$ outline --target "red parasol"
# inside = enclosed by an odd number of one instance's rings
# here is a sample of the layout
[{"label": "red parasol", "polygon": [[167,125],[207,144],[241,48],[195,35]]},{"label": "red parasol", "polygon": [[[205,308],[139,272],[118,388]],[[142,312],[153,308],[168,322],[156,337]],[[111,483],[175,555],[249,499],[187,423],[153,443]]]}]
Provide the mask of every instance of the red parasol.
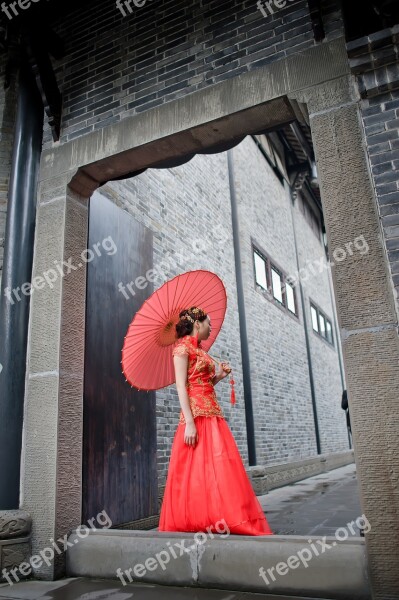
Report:
[{"label": "red parasol", "polygon": [[164,284],[146,300],[129,325],[122,351],[122,370],[126,379],[132,386],[142,390],[156,390],[172,384],[175,380],[172,352],[176,339],[175,326],[179,319],[179,312],[192,306],[198,306],[210,316],[212,325],[210,337],[206,340],[201,341],[201,346],[206,352],[212,346],[222,326],[227,306],[227,296],[223,282],[215,273],[203,270],[196,270],[179,275]]}]

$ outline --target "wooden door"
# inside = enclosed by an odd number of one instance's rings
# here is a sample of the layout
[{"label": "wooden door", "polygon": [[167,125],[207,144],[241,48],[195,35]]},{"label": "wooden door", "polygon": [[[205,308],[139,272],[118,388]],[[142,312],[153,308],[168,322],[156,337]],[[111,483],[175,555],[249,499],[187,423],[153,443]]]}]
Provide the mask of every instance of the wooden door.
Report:
[{"label": "wooden door", "polygon": [[92,249],[97,243],[98,251],[88,264],[87,280],[86,334],[84,388],[83,480],[82,524],[105,509],[114,526],[123,524],[157,514],[158,510],[158,495],[156,457],[156,417],[155,392],[137,391],[126,382],[122,372],[121,351],[128,327],[135,313],[154,289],[150,282],[144,290],[132,285],[133,295],[126,287],[123,293],[119,284],[127,285],[153,266],[153,245],[152,232],[96,191],[90,200],[89,215],[88,249]]}]

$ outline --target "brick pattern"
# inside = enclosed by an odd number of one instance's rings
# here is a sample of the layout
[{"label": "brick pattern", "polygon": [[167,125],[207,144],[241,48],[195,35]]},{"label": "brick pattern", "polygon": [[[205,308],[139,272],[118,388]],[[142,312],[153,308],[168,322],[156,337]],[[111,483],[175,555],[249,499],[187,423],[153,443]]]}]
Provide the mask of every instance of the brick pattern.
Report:
[{"label": "brick pattern", "polygon": [[[268,18],[263,17],[253,0],[234,1],[154,0],[126,17],[121,16],[110,0],[98,0],[69,14],[53,26],[67,42],[66,58],[55,62],[56,76],[63,95],[62,143],[163,103],[311,47],[315,45],[306,0],[297,0]],[[312,456],[316,453],[304,340],[303,325],[260,297],[254,288],[250,236],[255,236],[288,273],[296,269],[286,193],[270,171],[249,137],[234,153],[238,168],[238,187],[245,191],[241,200],[242,246],[249,327],[253,391],[256,413],[258,463],[273,464]],[[211,156],[197,156],[189,163],[175,169],[150,170],[133,179],[109,183],[100,190],[154,232],[154,264],[162,268],[167,278],[189,269],[208,268],[219,273],[227,286],[229,303],[225,324],[211,353],[231,361],[234,370],[238,403],[233,409],[229,404],[230,388],[226,380],[217,386],[218,396],[243,458],[247,465],[246,433],[242,389],[242,374],[226,154]],[[174,387],[157,392],[159,482],[164,481],[179,410],[178,400]],[[330,348],[321,353],[318,339],[314,351],[321,358],[317,370],[320,413],[337,399],[337,355]],[[323,421],[323,451],[341,451],[347,448],[339,414],[333,409]],[[335,0],[323,0],[324,24],[328,40],[342,34],[342,20]],[[313,258],[319,255],[320,249],[308,244],[303,252]],[[309,226],[297,216],[305,244]],[[52,147],[51,134],[46,124],[44,147]],[[330,314],[327,295],[318,298],[321,306]],[[258,212],[259,219],[248,222],[247,216],[250,211]],[[332,370],[327,389],[324,385],[325,369]],[[326,294],[325,279],[320,286]]]},{"label": "brick pattern", "polygon": [[399,48],[399,24],[393,28],[381,31],[348,43],[347,46],[349,61],[352,72],[358,77],[359,88],[362,98],[368,98],[397,89],[399,88],[399,66],[398,62]]},{"label": "brick pattern", "polygon": [[[250,237],[254,234],[288,273],[295,270],[292,230],[286,193],[249,136],[234,151],[239,199],[240,222],[245,294],[250,348],[258,459],[259,464],[277,464],[314,456],[316,452],[307,363],[302,319],[295,320],[267,301],[254,288]],[[222,277],[228,292],[228,308],[224,325],[210,354],[231,362],[236,383],[237,403],[235,407],[230,406],[230,387],[227,379],[216,386],[217,395],[244,461],[248,466],[242,379],[242,371],[227,161],[226,153],[209,156],[198,155],[188,163],[173,169],[149,170],[132,179],[106,184],[100,191],[154,232],[154,268],[163,269],[166,279],[190,269],[203,268],[212,270]],[[314,340],[314,353],[317,358],[316,372],[324,452],[338,452],[348,449],[343,411],[339,407],[340,392],[336,351],[329,348],[321,340]],[[175,386],[157,392],[158,458],[159,485],[164,484],[180,408]],[[302,215],[297,215],[303,256],[314,260],[320,255],[321,246]],[[325,276],[314,284],[317,288],[316,299],[329,316],[331,312],[327,283]],[[161,276],[154,286],[159,287],[163,280]]]},{"label": "brick pattern", "polygon": [[372,175],[376,193],[382,229],[384,234],[387,254],[399,309],[399,138],[399,25],[348,44],[348,54],[352,71],[356,74],[362,99],[361,105],[362,115]]},{"label": "brick pattern", "polygon": [[[263,66],[310,47],[315,44],[306,0],[296,0],[266,19],[258,9],[254,0],[152,0],[124,18],[111,0],[92,0],[87,6],[62,18],[53,26],[66,42],[66,57],[55,63],[56,76],[63,96],[61,143],[65,142],[130,116],[252,69]],[[328,40],[342,34],[342,20],[335,0],[324,0],[324,23]],[[45,147],[50,147],[52,143],[48,124],[45,129]]]},{"label": "brick pattern", "polygon": [[[210,352],[211,356],[224,358],[232,363],[237,384],[238,403],[233,409],[230,404],[230,387],[226,379],[216,386],[217,396],[244,460],[247,463],[247,454],[244,409],[240,393],[242,386],[242,375],[241,356],[237,318],[237,308],[234,258],[230,227],[231,220],[226,155],[221,154],[212,156],[197,156],[187,164],[173,169],[149,170],[134,178],[118,182],[110,182],[98,191],[114,201],[136,219],[154,232],[154,268],[162,270],[165,277],[159,277],[154,284],[155,290],[167,279],[188,270],[207,269],[214,271],[223,279],[228,295],[228,308],[223,328]],[[160,487],[164,482],[173,438],[178,421],[180,406],[174,385],[156,392],[158,439],[158,474]]]},{"label": "brick pattern", "polygon": [[[239,209],[240,233],[251,366],[258,462],[263,465],[276,464],[316,455],[316,445],[302,310],[298,287],[297,292],[299,311],[298,319],[268,300],[257,290],[254,281],[251,237],[287,275],[295,275],[297,269],[290,203],[287,191],[268,167],[252,138],[248,138],[233,150]],[[333,317],[326,270],[321,273],[309,278],[305,288],[305,297],[320,427],[322,452],[336,452],[348,449],[345,415],[340,407],[342,389],[337,352],[312,333],[309,297],[316,301],[328,316]],[[294,212],[300,267],[304,267],[307,261],[317,261],[324,253],[323,246],[297,207]]]},{"label": "brick pattern", "polygon": [[[322,453],[334,453],[340,450],[349,450],[349,445],[345,412],[341,409],[342,384],[339,364],[340,340],[337,341],[334,325],[335,307],[331,296],[332,290],[330,266],[326,258],[322,241],[318,239],[296,202],[294,213],[300,268],[303,275],[302,279],[306,313],[307,328],[309,337],[319,428],[321,448]],[[333,328],[334,347],[313,331],[310,305],[311,301],[320,307],[332,324]],[[335,423],[334,427],[330,428],[330,423]],[[334,262],[333,255],[330,260]]]}]

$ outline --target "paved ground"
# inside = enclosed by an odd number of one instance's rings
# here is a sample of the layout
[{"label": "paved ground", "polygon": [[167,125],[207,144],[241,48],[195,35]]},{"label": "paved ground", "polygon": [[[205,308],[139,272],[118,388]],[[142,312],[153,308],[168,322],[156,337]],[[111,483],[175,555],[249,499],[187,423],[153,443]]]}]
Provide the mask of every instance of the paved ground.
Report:
[{"label": "paved ground", "polygon": [[279,489],[273,490],[268,494],[259,498],[269,523],[274,533],[280,535],[333,535],[337,528],[342,527],[361,516],[362,512],[360,506],[356,475],[356,468],[353,464],[299,482]]},{"label": "paved ground", "polygon": [[[8,595],[0,596],[1,600],[14,600],[18,599],[33,600],[170,600],[324,600],[322,599],[307,599],[303,597],[290,597],[247,593],[204,589],[168,587],[145,584],[129,584],[125,586],[117,582],[91,579],[76,578],[60,582],[49,583],[32,581],[16,584],[13,589],[7,591]],[[0,592],[5,590],[0,588]]]},{"label": "paved ground", "polygon": [[[351,465],[272,491],[267,495],[259,497],[273,531],[278,535],[333,535],[337,527],[344,527],[362,515],[358,497],[355,465]],[[184,600],[296,600],[292,596],[288,599],[282,596],[275,597],[270,595],[192,588],[176,588],[145,584],[132,584],[124,586],[118,581],[105,581],[94,579],[75,578],[53,582],[25,581],[14,585],[0,584],[0,600],[131,600]]]}]

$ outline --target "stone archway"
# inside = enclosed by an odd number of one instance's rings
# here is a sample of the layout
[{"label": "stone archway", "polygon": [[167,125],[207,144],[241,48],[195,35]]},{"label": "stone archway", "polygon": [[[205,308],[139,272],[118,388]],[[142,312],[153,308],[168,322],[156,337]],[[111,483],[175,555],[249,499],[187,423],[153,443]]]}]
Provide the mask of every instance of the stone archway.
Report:
[{"label": "stone archway", "polygon": [[[360,483],[362,508],[372,527],[367,539],[370,570],[378,597],[389,598],[399,586],[399,570],[395,548],[399,533],[396,515],[399,476],[397,444],[399,425],[391,420],[397,405],[399,341],[393,293],[363,141],[357,98],[349,73],[344,41],[336,40],[169,103],[45,152],[42,161],[35,246],[34,277],[44,272],[53,261],[75,260],[81,249],[86,247],[88,198],[96,188],[107,180],[124,176],[164,162],[232,143],[241,136],[283,123],[306,105],[315,145],[329,244],[332,251],[362,234],[367,240],[370,252],[362,263],[354,256],[336,264],[333,270],[337,305],[352,412],[356,461]],[[24,435],[23,508],[29,510],[34,520],[33,551],[45,547],[48,539],[62,536],[80,521],[82,412],[85,272],[83,268],[54,283],[53,289],[36,290],[32,298]],[[49,567],[40,569],[40,576],[51,577],[56,573]],[[43,486],[49,493],[43,501]]]}]

